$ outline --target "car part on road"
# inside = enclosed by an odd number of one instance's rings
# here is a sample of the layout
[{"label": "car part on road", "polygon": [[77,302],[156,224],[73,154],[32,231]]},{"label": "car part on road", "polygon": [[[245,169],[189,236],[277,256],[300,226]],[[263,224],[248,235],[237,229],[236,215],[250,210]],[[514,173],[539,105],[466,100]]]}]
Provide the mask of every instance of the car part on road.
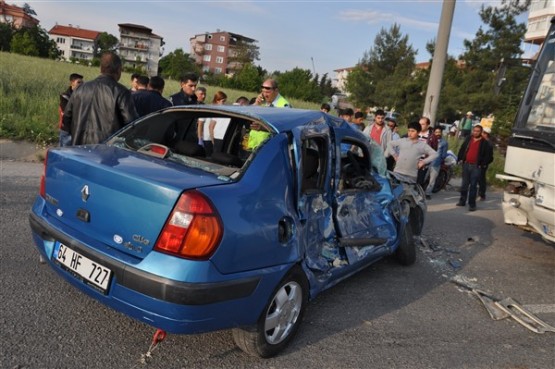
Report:
[{"label": "car part on road", "polygon": [[541,320],[529,311],[509,297],[495,303],[500,307],[515,320],[522,325],[533,332],[542,334],[546,332],[555,332],[555,327],[549,325]]},{"label": "car part on road", "polygon": [[488,292],[478,289],[472,284],[465,280],[465,278],[460,276],[456,276],[450,280],[457,285],[468,290],[480,300],[493,320],[501,320],[510,317],[523,326],[533,332],[541,334],[548,332],[555,332],[555,327],[551,326],[540,319],[510,297],[502,299]]},{"label": "car part on road", "polygon": [[157,329],[154,334],[152,340],[151,344],[146,354],[142,354],[141,356],[141,360],[140,360],[142,364],[146,364],[148,360],[152,358],[152,353],[166,337],[167,335],[166,331],[165,331],[161,329]]}]

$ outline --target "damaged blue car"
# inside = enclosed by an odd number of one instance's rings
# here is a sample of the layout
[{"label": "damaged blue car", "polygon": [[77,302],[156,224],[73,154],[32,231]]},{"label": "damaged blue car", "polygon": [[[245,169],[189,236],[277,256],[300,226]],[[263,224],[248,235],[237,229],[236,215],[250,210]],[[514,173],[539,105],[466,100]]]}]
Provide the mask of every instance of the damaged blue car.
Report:
[{"label": "damaged blue car", "polygon": [[[414,184],[404,182],[387,173],[383,152],[360,132],[342,119],[317,111],[255,107],[198,105],[168,108],[139,119],[125,127],[102,144],[51,149],[47,154],[39,192],[30,214],[32,235],[41,257],[66,281],[100,302],[135,319],[170,333],[189,334],[232,328],[235,344],[251,355],[270,357],[284,349],[298,331],[307,303],[321,292],[386,256],[393,256],[406,266],[415,262],[414,235],[421,232],[426,210],[423,194]],[[210,151],[197,136],[198,119],[209,122],[213,136]]]}]

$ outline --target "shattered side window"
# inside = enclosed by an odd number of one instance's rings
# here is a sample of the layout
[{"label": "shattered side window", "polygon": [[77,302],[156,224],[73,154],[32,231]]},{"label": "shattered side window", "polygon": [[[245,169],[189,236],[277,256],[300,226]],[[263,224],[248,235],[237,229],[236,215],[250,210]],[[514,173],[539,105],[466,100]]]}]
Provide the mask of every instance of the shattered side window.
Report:
[{"label": "shattered side window", "polygon": [[304,193],[323,190],[324,180],[326,172],[327,154],[328,150],[325,141],[319,138],[311,138],[303,141],[301,162],[302,182],[301,186],[303,194]]},{"label": "shattered side window", "polygon": [[372,174],[372,169],[373,163],[371,162],[367,147],[355,142],[345,140],[341,142],[341,169],[339,187],[340,192],[351,190],[362,191],[379,191],[382,187],[374,178]]}]

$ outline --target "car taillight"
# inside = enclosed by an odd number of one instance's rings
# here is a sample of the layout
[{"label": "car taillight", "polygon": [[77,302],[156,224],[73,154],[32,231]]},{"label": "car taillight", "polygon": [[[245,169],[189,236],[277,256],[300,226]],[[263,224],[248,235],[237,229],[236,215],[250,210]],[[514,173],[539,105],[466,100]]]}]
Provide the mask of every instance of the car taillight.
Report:
[{"label": "car taillight", "polygon": [[40,180],[40,184],[39,195],[44,198],[46,198],[46,192],[45,188],[46,184],[46,171],[48,155],[48,150],[47,150],[45,155],[43,169],[43,173]]},{"label": "car taillight", "polygon": [[222,236],[222,227],[218,214],[208,200],[200,193],[196,191],[190,191],[182,194],[165,224],[154,248],[156,250],[187,258],[200,259],[205,259],[212,255],[218,246]]}]

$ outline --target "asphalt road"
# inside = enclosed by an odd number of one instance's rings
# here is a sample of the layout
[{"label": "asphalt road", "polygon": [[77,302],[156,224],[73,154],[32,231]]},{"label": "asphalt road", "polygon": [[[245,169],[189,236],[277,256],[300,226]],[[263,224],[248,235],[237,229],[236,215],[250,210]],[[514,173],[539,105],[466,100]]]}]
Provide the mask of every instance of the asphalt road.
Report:
[{"label": "asphalt road", "polygon": [[500,207],[501,193],[489,193],[487,202],[478,203],[478,211],[471,213],[455,206],[457,195],[453,188],[438,194],[430,201],[423,244],[419,246],[417,263],[411,267],[401,267],[391,260],[383,260],[322,294],[310,303],[300,332],[289,348],[278,357],[264,360],[248,356],[234,346],[230,331],[190,336],[169,335],[153,352],[153,357],[145,364],[140,361],[148,349],[155,329],[106,308],[65,283],[46,265],[39,264],[28,223],[28,213],[38,189],[42,164],[2,160],[0,168],[1,239],[0,256],[0,368],[306,368],[555,368],[555,333],[536,334],[511,319],[494,321],[475,297],[449,280],[454,277],[463,278],[501,297],[512,297],[545,321],[555,326],[555,247],[542,242],[538,237],[503,224]]}]

